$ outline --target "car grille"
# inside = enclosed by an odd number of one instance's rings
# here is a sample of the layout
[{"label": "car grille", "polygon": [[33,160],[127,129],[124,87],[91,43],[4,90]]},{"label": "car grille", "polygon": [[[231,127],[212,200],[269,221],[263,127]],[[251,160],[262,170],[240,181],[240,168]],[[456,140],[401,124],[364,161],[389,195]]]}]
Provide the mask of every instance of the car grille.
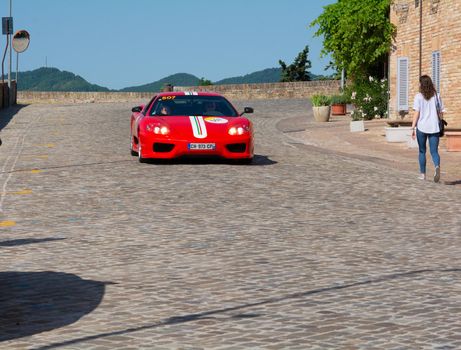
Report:
[{"label": "car grille", "polygon": [[230,144],[226,145],[226,147],[229,152],[236,153],[241,153],[245,152],[246,148],[246,144],[244,143],[237,143],[235,144]]},{"label": "car grille", "polygon": [[154,152],[162,152],[164,153],[172,151],[174,147],[174,144],[162,143],[155,143],[154,142],[153,147]]}]

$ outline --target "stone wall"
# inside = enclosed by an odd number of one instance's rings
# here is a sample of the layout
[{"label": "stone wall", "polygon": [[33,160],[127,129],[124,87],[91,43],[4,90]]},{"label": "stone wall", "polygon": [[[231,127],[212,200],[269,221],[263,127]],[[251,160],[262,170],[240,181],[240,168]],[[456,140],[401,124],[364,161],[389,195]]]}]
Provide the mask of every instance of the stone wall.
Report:
[{"label": "stone wall", "polygon": [[308,98],[315,94],[321,93],[329,95],[338,94],[340,87],[340,82],[335,80],[326,80],[322,81],[299,82],[281,83],[247,84],[218,85],[194,87],[174,87],[174,91],[210,91],[219,93],[230,99],[235,100],[262,99],[281,99]]},{"label": "stone wall", "polygon": [[[174,91],[213,91],[221,94],[232,100],[261,99],[279,99],[308,98],[314,94],[318,93],[329,94],[338,94],[341,82],[334,80],[329,81],[318,81],[304,82],[282,83],[250,84],[220,85],[216,85],[204,87],[175,87]],[[147,102],[155,93],[108,92],[50,92],[18,91],[18,103],[82,103],[105,102],[130,102],[134,101]]]},{"label": "stone wall", "polygon": [[48,92],[26,91],[18,91],[18,103],[22,104],[33,103],[58,103],[56,104],[65,103],[84,103],[107,102],[130,102],[135,101],[146,102],[152,98],[153,93],[141,93],[119,92]]}]

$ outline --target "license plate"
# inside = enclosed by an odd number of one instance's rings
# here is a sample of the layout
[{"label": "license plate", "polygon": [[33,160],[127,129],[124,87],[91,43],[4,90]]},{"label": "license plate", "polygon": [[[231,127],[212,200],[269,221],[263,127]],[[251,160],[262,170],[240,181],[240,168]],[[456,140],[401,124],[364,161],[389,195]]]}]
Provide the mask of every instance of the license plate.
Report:
[{"label": "license plate", "polygon": [[215,150],[216,146],[215,143],[189,143],[188,146],[189,150]]}]

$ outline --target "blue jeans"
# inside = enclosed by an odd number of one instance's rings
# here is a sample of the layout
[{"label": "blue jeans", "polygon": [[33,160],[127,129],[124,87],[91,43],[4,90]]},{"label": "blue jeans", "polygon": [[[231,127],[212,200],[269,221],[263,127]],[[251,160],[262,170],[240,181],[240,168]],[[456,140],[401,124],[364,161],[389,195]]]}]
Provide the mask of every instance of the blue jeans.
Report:
[{"label": "blue jeans", "polygon": [[440,166],[440,157],[438,152],[439,140],[439,133],[427,134],[416,129],[416,133],[419,150],[419,159],[420,173],[426,173],[426,143],[428,138],[429,143],[430,153],[435,167]]}]

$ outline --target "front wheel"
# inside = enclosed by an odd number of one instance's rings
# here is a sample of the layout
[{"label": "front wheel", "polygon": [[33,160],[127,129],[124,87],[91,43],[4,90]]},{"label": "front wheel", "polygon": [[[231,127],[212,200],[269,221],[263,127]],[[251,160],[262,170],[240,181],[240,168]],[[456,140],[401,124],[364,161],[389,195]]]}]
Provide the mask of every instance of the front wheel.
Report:
[{"label": "front wheel", "polygon": [[138,161],[141,163],[145,163],[146,161],[146,159],[142,157],[142,148],[140,140],[138,140],[138,151],[137,153],[138,157]]},{"label": "front wheel", "polygon": [[130,148],[131,157],[132,156],[137,156],[138,154],[138,152],[134,151],[133,148],[134,144],[133,146],[133,137],[131,137]]}]

